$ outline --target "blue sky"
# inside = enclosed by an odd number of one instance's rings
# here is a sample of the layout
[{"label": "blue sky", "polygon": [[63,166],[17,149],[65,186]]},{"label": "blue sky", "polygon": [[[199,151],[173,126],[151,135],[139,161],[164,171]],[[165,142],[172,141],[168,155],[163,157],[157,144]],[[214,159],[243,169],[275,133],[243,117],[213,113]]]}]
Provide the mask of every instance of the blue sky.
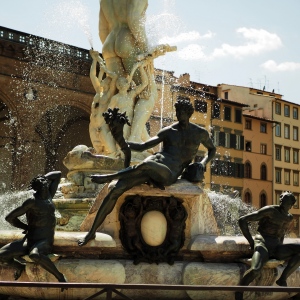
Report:
[{"label": "blue sky", "polygon": [[[147,30],[150,44],[167,43],[177,46],[178,50],[155,60],[155,67],[175,72],[176,76],[185,73],[191,74],[191,80],[210,85],[221,83],[261,88],[282,94],[285,100],[300,104],[300,95],[298,86],[300,85],[300,0],[294,0],[225,0],[149,0],[149,6],[147,12]],[[99,0],[15,0],[13,1],[2,1],[0,13],[0,25],[88,49],[93,45],[94,49],[101,51],[101,43],[98,37],[98,24]]]}]

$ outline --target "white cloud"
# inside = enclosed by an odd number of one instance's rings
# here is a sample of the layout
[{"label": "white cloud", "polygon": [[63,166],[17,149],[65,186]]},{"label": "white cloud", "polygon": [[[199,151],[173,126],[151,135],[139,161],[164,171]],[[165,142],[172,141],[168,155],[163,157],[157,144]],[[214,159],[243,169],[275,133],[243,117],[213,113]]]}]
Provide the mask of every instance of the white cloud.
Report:
[{"label": "white cloud", "polygon": [[[236,46],[225,43],[220,46],[219,48],[215,48],[211,54],[205,54],[203,51],[203,47],[197,44],[191,44],[178,51],[177,53],[180,58],[187,60],[195,59],[204,60],[211,60],[222,57],[227,57],[231,56],[236,58],[240,58],[248,56],[258,55],[262,53],[272,51],[277,49],[283,45],[279,36],[273,33],[271,33],[263,29],[259,29],[247,28],[244,27],[237,29],[237,33],[242,34],[242,37],[246,40],[243,45]],[[200,35],[197,35],[197,32],[191,32],[188,34],[181,34],[176,37],[178,39],[177,42],[190,41],[200,39]],[[210,32],[205,36],[211,38],[215,35]],[[170,43],[172,44],[172,42],[176,43],[175,37]]]},{"label": "white cloud", "polygon": [[159,40],[159,44],[163,44],[165,43],[172,44],[176,44],[184,42],[194,41],[204,39],[211,39],[214,35],[215,34],[210,31],[209,31],[205,34],[201,36],[199,32],[195,31],[189,31],[191,32],[180,33],[179,35],[172,37],[165,36]]},{"label": "white cloud", "polygon": [[241,33],[247,41],[244,45],[237,46],[233,46],[228,44],[223,44],[220,48],[216,48],[213,52],[210,57],[213,58],[231,56],[238,58],[254,55],[258,55],[262,53],[270,51],[275,50],[282,46],[282,43],[280,37],[263,29],[246,28],[245,27],[237,29],[237,33]]},{"label": "white cloud", "polygon": [[205,60],[206,58],[206,57],[203,51],[203,47],[197,44],[191,44],[186,47],[176,52],[179,57],[180,58],[184,60]]},{"label": "white cloud", "polygon": [[286,71],[291,71],[300,70],[300,63],[292,62],[285,62],[278,64],[273,60],[269,60],[267,61],[261,65],[263,68],[269,71],[275,72]]}]

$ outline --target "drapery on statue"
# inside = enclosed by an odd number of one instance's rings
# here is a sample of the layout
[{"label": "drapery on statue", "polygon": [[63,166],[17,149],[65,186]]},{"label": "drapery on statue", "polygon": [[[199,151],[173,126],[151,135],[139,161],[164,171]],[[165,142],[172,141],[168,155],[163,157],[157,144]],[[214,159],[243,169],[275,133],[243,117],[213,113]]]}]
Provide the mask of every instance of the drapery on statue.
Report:
[{"label": "drapery on statue", "polygon": [[[293,194],[289,192],[283,192],[280,197],[280,205],[275,205],[265,206],[257,211],[243,216],[239,220],[239,225],[243,234],[248,241],[251,247],[254,251],[252,258],[251,268],[246,272],[240,282],[240,285],[245,286],[249,285],[254,279],[260,276],[263,267],[267,262],[271,258],[279,260],[288,260],[287,266],[285,268],[280,277],[276,282],[280,286],[287,286],[287,279],[300,265],[300,244],[283,244],[284,236],[290,227],[293,217],[289,212],[296,200]],[[253,238],[250,233],[248,225],[249,222],[254,222],[258,221],[258,234]],[[243,292],[235,292],[235,300],[243,300]]]},{"label": "drapery on statue", "polygon": [[82,246],[95,237],[96,230],[102,224],[106,217],[113,209],[119,197],[126,191],[135,186],[145,183],[150,183],[158,187],[163,188],[176,182],[177,178],[181,175],[183,171],[193,160],[201,143],[207,148],[208,153],[199,164],[199,168],[204,172],[205,166],[215,155],[216,149],[209,133],[206,129],[195,124],[188,122],[194,110],[193,106],[188,100],[178,100],[175,105],[178,122],[171,125],[160,130],[157,135],[146,142],[142,143],[127,142],[133,151],[144,151],[157,145],[163,143],[162,150],[148,157],[142,162],[136,166],[130,167],[113,174],[105,175],[91,175],[92,181],[98,183],[103,183],[118,179],[114,186],[104,199],[97,213],[91,229],[84,238],[78,241],[78,245]]},{"label": "drapery on statue", "polygon": [[[22,229],[25,235],[23,239],[15,241],[0,248],[0,262],[10,265],[16,269],[14,275],[15,281],[19,278],[26,267],[19,261],[23,255],[28,255],[31,260],[41,266],[56,277],[59,282],[67,282],[65,277],[56,267],[47,255],[51,253],[53,245],[56,221],[55,212],[55,207],[52,201],[60,181],[61,175],[61,171],[52,171],[43,176],[39,175],[31,180],[30,186],[35,192],[33,196],[25,201],[22,205],[18,207],[8,214],[5,219],[13,226]],[[19,220],[19,217],[26,214],[27,224]]]}]

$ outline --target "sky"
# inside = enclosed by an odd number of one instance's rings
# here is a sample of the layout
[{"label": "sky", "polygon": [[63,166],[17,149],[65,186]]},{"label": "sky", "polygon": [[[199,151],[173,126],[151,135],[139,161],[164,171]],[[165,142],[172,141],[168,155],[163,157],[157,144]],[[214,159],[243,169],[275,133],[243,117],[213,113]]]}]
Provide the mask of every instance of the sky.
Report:
[{"label": "sky", "polygon": [[[299,91],[300,79],[300,20],[299,16],[300,0],[183,0],[148,0],[146,28],[149,42],[152,46],[163,43],[167,43],[173,46],[177,46],[177,51],[169,53],[155,60],[155,67],[168,71],[173,71],[177,78],[180,74],[189,73],[192,81],[198,82],[209,85],[216,85],[222,83],[262,89],[282,94],[284,100],[300,104],[300,95]],[[13,1],[1,1],[0,18],[0,25],[9,28],[87,49],[93,48],[101,52],[102,46],[98,36],[99,0],[15,0]]]}]

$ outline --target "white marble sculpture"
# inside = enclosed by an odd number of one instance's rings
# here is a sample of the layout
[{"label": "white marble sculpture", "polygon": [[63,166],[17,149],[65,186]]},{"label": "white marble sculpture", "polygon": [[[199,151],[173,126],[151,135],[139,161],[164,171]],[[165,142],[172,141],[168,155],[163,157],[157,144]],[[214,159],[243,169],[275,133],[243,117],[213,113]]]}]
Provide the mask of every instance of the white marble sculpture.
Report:
[{"label": "white marble sculpture", "polygon": [[[171,47],[168,45],[160,45],[153,48],[155,49],[149,49],[145,29],[145,14],[148,4],[148,0],[100,0],[99,33],[100,39],[103,45],[102,52],[104,60],[101,59],[97,51],[90,51],[93,60],[91,68],[91,79],[96,92],[92,106],[92,110],[90,122],[90,135],[93,146],[95,150],[94,154],[119,158],[121,154],[104,121],[102,114],[108,107],[113,108],[118,107],[121,113],[125,112],[132,126],[124,125],[124,136],[126,140],[137,142],[146,141],[150,137],[146,129],[146,124],[153,110],[153,108],[158,96],[157,89],[154,77],[154,59],[159,56],[163,55],[167,52],[176,50],[176,47]],[[97,61],[100,65],[100,70],[98,78],[96,74],[96,67]],[[107,77],[102,79],[105,72]]]}]

